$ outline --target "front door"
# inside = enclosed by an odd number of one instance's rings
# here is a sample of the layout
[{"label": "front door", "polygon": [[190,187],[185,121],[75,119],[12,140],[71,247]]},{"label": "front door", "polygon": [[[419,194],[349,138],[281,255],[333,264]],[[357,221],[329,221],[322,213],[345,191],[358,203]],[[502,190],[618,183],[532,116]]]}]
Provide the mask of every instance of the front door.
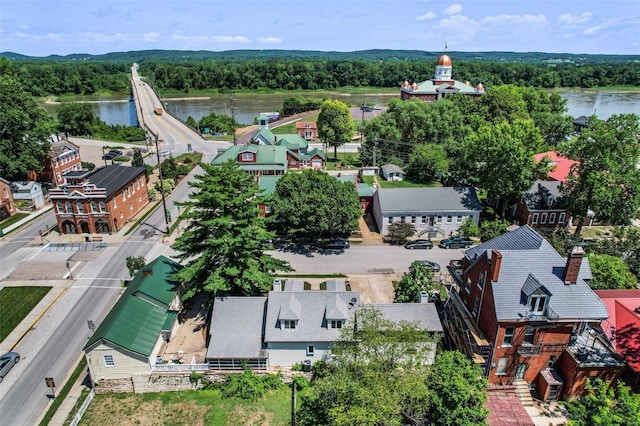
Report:
[{"label": "front door", "polygon": [[432,216],[430,217],[429,218],[429,226],[432,227],[434,226],[434,217]]},{"label": "front door", "polygon": [[515,379],[524,379],[525,374],[528,366],[528,364],[518,364],[517,369],[515,375]]}]

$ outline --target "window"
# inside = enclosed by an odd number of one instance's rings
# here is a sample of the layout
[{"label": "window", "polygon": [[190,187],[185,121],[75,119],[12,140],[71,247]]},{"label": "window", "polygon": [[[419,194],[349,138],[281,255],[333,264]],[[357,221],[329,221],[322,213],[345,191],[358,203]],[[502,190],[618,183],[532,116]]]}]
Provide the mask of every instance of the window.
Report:
[{"label": "window", "polygon": [[101,201],[100,203],[99,201],[99,210],[100,212],[104,212],[106,211],[106,207],[105,203]]},{"label": "window", "polygon": [[70,202],[65,202],[65,212],[68,213],[72,213],[72,206]]},{"label": "window", "polygon": [[338,329],[342,328],[343,322],[342,320],[330,320],[329,325],[330,323],[330,328],[334,329]]},{"label": "window", "polygon": [[241,155],[241,161],[252,161],[253,159],[253,154],[249,152],[243,152]]},{"label": "window", "polygon": [[113,199],[113,207],[116,208],[117,208],[117,202],[115,196]]},{"label": "window", "polygon": [[442,216],[436,216],[436,223],[442,223]]},{"label": "window", "polygon": [[308,345],[307,348],[307,356],[314,356],[315,348],[313,345]]},{"label": "window", "polygon": [[446,223],[450,224],[451,222],[452,224],[452,216],[450,215],[448,216],[447,217]]},{"label": "window", "polygon": [[111,355],[105,355],[103,356],[104,362],[106,367],[113,367],[115,366],[115,362],[113,356]]},{"label": "window", "polygon": [[554,224],[556,220],[556,213],[551,213],[549,216],[549,222],[547,223],[551,224]]},{"label": "window", "polygon": [[483,272],[481,272],[478,277],[478,281],[477,284],[480,289],[482,289],[484,284],[485,277]]},{"label": "window", "polygon": [[57,202],[56,204],[57,212],[60,213],[64,213],[63,206],[63,205],[61,202]]},{"label": "window", "polygon": [[80,203],[76,203],[77,212],[80,214],[84,213],[83,205]]},{"label": "window", "polygon": [[427,222],[427,218],[426,216],[422,216],[421,218],[421,222],[422,224],[426,224]]},{"label": "window", "polygon": [[93,201],[90,204],[92,214],[93,212],[94,214],[97,210],[97,203]]},{"label": "window", "polygon": [[479,304],[479,299],[477,296],[474,300],[474,304],[472,314],[475,318],[477,316]]},{"label": "window", "polygon": [[[126,194],[124,190],[122,193],[122,201],[125,201],[126,199]],[[115,202],[115,199],[114,200]]]},{"label": "window", "polygon": [[295,320],[281,320],[281,328],[288,329],[295,329],[297,324],[297,321]]},{"label": "window", "polygon": [[456,218],[456,222],[458,223],[462,223],[463,219],[463,216],[457,216]]},{"label": "window", "polygon": [[523,344],[527,345],[531,345],[534,343],[535,333],[535,328],[530,326],[527,326],[525,331]]},{"label": "window", "polygon": [[512,345],[515,333],[515,327],[513,326],[509,326],[505,328],[505,331],[503,341],[503,346],[510,346]]},{"label": "window", "polygon": [[554,365],[557,358],[556,356],[550,356],[549,358],[547,367],[550,368],[554,368]]},{"label": "window", "polygon": [[265,213],[268,214],[272,213],[272,207],[267,205],[265,205]]},{"label": "window", "polygon": [[6,188],[3,188],[3,194],[5,198],[8,198],[8,192]]},{"label": "window", "polygon": [[542,213],[540,223],[542,224],[546,224],[547,220],[547,213]]},{"label": "window", "polygon": [[411,216],[411,223],[414,224],[416,223],[416,216]]},{"label": "window", "polygon": [[509,358],[508,357],[504,357],[498,359],[497,367],[495,375],[505,375],[507,370],[508,362]]},{"label": "window", "polygon": [[406,220],[405,216],[401,216],[400,218],[400,222],[403,223],[407,222],[406,221]]},{"label": "window", "polygon": [[130,203],[130,211],[134,210],[133,209],[133,203]]},{"label": "window", "polygon": [[530,296],[530,301],[529,305],[533,314],[544,314],[546,307],[547,300],[547,296],[543,294],[538,294]]},{"label": "window", "polygon": [[120,218],[123,219],[124,217],[122,210],[120,213]]},{"label": "window", "polygon": [[539,214],[538,213],[534,213],[532,219],[532,224],[537,224],[538,222],[538,218]]},{"label": "window", "polygon": [[565,221],[565,216],[567,215],[563,212],[564,213],[560,213],[559,217],[558,222],[559,225],[563,225]]},{"label": "window", "polygon": [[468,293],[470,292],[471,284],[471,280],[468,276],[465,282],[465,288]]}]

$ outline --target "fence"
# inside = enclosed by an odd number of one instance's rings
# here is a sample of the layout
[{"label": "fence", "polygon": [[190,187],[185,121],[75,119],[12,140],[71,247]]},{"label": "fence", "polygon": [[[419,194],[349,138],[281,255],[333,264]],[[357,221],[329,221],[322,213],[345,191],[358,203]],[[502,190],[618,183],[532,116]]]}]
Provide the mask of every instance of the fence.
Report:
[{"label": "fence", "polygon": [[90,392],[85,399],[83,403],[79,409],[73,420],[70,424],[72,426],[77,426],[78,424],[81,420],[83,415],[91,402],[95,395],[95,390],[92,388]]},{"label": "fence", "polygon": [[197,371],[209,371],[209,364],[156,364],[151,366],[152,372],[174,372]]}]

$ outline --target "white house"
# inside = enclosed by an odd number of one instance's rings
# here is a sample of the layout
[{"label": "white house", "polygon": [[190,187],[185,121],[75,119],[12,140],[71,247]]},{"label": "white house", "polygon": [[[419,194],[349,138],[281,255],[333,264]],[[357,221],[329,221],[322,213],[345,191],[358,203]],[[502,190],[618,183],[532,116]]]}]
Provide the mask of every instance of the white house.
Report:
[{"label": "white house", "polygon": [[387,234],[389,225],[396,222],[411,223],[416,229],[416,233],[421,236],[426,235],[430,237],[445,237],[457,233],[459,228],[467,218],[471,217],[474,222],[478,224],[481,210],[481,206],[473,187],[419,187],[417,188],[380,188],[374,193],[373,202],[373,215],[381,234]]},{"label": "white house", "polygon": [[394,164],[386,164],[381,167],[381,173],[384,179],[388,181],[403,181],[405,173],[403,169],[398,166]]},{"label": "white house", "polygon": [[23,181],[21,182],[11,182],[10,186],[14,200],[23,200],[32,202],[35,211],[44,205],[44,196],[41,184],[34,181]]}]

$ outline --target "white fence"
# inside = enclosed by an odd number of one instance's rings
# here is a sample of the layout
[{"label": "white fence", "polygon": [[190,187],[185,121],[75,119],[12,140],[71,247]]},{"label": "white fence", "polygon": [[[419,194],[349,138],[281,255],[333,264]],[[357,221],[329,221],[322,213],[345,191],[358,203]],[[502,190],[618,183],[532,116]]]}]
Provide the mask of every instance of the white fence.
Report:
[{"label": "white fence", "polygon": [[77,426],[86,410],[91,402],[95,395],[95,390],[92,388],[90,392],[85,399],[78,412],[71,423],[69,424],[72,426]]},{"label": "white fence", "polygon": [[156,364],[151,366],[152,372],[174,372],[197,371],[209,371],[209,364]]}]

